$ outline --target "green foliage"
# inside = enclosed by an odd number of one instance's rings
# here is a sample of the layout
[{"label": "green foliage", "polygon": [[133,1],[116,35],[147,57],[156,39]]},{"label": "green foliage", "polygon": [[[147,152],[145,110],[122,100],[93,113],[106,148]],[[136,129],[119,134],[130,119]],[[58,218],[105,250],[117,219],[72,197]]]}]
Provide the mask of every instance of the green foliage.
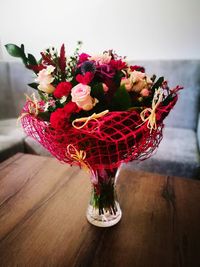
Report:
[{"label": "green foliage", "polygon": [[44,94],[46,93],[41,92],[43,91],[38,90],[38,93],[41,99],[42,100],[46,102],[48,101],[48,97]]},{"label": "green foliage", "polygon": [[27,85],[34,89],[38,90],[38,85],[40,84],[36,83],[30,83]]},{"label": "green foliage", "polygon": [[152,88],[152,92],[156,91],[154,90],[157,89],[160,87],[161,87],[161,86],[164,81],[164,77],[160,77],[154,84]]},{"label": "green foliage", "polygon": [[162,77],[158,78],[158,79],[154,84],[151,89],[151,93],[152,91],[150,99],[149,97],[146,99],[150,100],[150,104],[151,103],[154,96],[155,90],[162,86],[162,85],[164,81],[164,77]]},{"label": "green foliage", "polygon": [[31,65],[37,65],[37,61],[33,55],[32,54],[28,54],[28,63]]},{"label": "green foliage", "polygon": [[12,56],[15,57],[22,57],[24,56],[25,58],[25,55],[23,51],[23,45],[22,48],[21,48],[16,45],[12,44],[8,44],[4,46],[6,47],[8,53]]},{"label": "green foliage", "polygon": [[99,101],[103,101],[104,99],[104,93],[102,83],[99,83],[92,85],[91,95],[92,97],[96,97]]},{"label": "green foliage", "polygon": [[24,64],[27,64],[26,57],[24,51],[24,46],[22,43],[21,47],[18,46],[14,44],[9,44],[5,45],[7,51],[10,55],[14,57],[18,57],[21,58]]},{"label": "green foliage", "polygon": [[122,77],[126,76],[125,75],[122,71],[117,71],[116,75],[114,76],[114,80],[117,86],[119,87],[121,82]]},{"label": "green foliage", "polygon": [[113,99],[114,109],[117,110],[123,111],[128,109],[131,108],[131,98],[129,94],[126,90],[124,86],[124,85],[120,87],[119,87],[116,92]]},{"label": "green foliage", "polygon": [[50,121],[50,114],[47,110],[46,112],[40,112],[38,115],[39,118],[45,121]]},{"label": "green foliage", "polygon": [[21,58],[26,67],[30,66],[31,65],[38,65],[37,61],[33,55],[31,54],[29,54],[26,56],[24,48],[24,46],[22,43],[20,47],[14,44],[6,44],[5,47],[7,51],[11,56]]},{"label": "green foliage", "polygon": [[169,94],[164,100],[162,103],[163,106],[167,106],[171,101],[173,101],[174,98],[173,94]]}]

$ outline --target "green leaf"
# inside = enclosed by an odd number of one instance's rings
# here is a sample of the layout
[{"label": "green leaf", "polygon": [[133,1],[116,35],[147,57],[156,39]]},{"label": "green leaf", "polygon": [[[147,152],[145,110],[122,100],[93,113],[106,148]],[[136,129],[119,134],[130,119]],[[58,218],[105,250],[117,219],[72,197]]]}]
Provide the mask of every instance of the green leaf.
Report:
[{"label": "green leaf", "polygon": [[38,117],[45,121],[50,121],[50,114],[47,110],[46,112],[40,112],[38,115]]},{"label": "green leaf", "polygon": [[33,55],[32,54],[28,54],[28,63],[31,65],[37,65],[37,61]]},{"label": "green leaf", "polygon": [[12,44],[8,44],[4,46],[6,47],[8,53],[12,56],[15,57],[24,57],[25,55],[23,51],[23,49],[22,49],[16,45]]},{"label": "green leaf", "polygon": [[98,84],[91,85],[91,95],[92,97],[96,97],[99,101],[104,100],[104,94],[103,87],[102,83],[96,83]]},{"label": "green leaf", "polygon": [[22,43],[21,47],[16,46],[18,45],[12,44],[6,44],[5,47],[7,51],[10,55],[14,57],[18,57],[22,59],[22,60],[25,65],[27,64],[27,60],[26,56],[24,52],[24,46]]},{"label": "green leaf", "polygon": [[167,96],[162,103],[163,106],[167,106],[171,101],[173,101],[174,98],[173,95],[172,96],[171,94]]},{"label": "green leaf", "polygon": [[24,53],[24,46],[25,45],[21,44],[21,49]]},{"label": "green leaf", "polygon": [[129,94],[126,90],[124,86],[122,86],[118,88],[115,94],[113,99],[114,103],[114,109],[117,110],[121,110],[121,111],[129,109],[131,106],[131,98]]},{"label": "green leaf", "polygon": [[28,85],[32,88],[38,90],[38,85],[40,84],[36,83],[29,83]]},{"label": "green leaf", "polygon": [[155,89],[159,89],[157,88],[161,87],[162,84],[164,80],[164,77],[160,77],[155,83],[152,88],[152,91],[155,91]]},{"label": "green leaf", "polygon": [[125,74],[121,71],[117,71],[116,75],[114,76],[114,80],[118,87],[119,85],[120,87],[121,80],[123,76],[124,78]]},{"label": "green leaf", "polygon": [[41,99],[42,100],[46,102],[48,101],[48,96],[46,96],[46,94],[39,90],[38,89],[38,93]]}]

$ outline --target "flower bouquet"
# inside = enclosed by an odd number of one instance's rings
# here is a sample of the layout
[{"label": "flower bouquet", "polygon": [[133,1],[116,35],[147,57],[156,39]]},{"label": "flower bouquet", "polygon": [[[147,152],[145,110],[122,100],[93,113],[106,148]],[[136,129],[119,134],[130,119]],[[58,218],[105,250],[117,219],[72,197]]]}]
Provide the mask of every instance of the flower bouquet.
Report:
[{"label": "flower bouquet", "polygon": [[37,90],[39,98],[34,95],[28,96],[20,117],[22,125],[27,135],[31,136],[46,148],[60,161],[73,165],[77,165],[86,170],[90,173],[92,188],[91,197],[87,212],[87,218],[90,223],[99,226],[110,226],[116,224],[121,218],[121,210],[117,198],[115,188],[117,173],[120,164],[136,160],[143,160],[148,158],[158,146],[162,138],[163,121],[177,101],[177,93],[181,88],[180,86],[170,89],[164,78],[148,77],[143,66],[130,65],[126,62],[125,57],[121,57],[111,50],[106,51],[100,55],[91,55],[79,52],[81,44],[79,42],[72,57],[66,57],[64,44],[59,51],[52,47],[41,52],[41,58],[38,62],[33,55],[25,53],[24,46],[19,47],[13,44],[6,44],[6,50],[13,56],[21,58],[26,67],[35,73],[35,82],[28,85]]}]

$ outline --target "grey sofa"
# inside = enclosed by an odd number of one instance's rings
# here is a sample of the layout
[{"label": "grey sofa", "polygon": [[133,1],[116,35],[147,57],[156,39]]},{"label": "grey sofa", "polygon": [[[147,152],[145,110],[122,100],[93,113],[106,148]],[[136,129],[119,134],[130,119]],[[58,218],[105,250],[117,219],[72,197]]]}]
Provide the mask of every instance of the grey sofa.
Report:
[{"label": "grey sofa", "polygon": [[[140,169],[148,171],[157,172],[164,174],[193,178],[200,178],[200,155],[199,157],[200,131],[199,101],[200,95],[200,60],[175,60],[161,61],[158,60],[154,61],[137,61],[132,63],[145,66],[147,73],[151,75],[155,73],[159,76],[165,76],[171,86],[184,85],[184,90],[180,92],[180,97],[176,106],[165,121],[166,126],[164,130],[163,139],[155,154],[150,159],[140,162],[133,162],[123,165],[122,168],[135,169]],[[44,149],[37,143],[29,137],[26,137],[20,127],[16,125],[16,118],[19,114],[24,102],[24,92],[29,93],[33,92],[26,84],[32,81],[34,76],[31,72],[25,69],[21,62],[0,62],[0,162],[17,152],[22,152],[50,156],[49,152]]]}]

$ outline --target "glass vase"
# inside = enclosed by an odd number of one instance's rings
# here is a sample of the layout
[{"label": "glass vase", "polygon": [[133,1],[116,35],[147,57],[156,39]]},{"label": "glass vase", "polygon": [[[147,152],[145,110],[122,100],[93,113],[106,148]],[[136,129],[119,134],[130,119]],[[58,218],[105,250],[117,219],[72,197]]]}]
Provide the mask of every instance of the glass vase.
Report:
[{"label": "glass vase", "polygon": [[92,224],[96,226],[103,227],[107,227],[112,226],[116,224],[120,221],[122,214],[119,203],[117,198],[116,185],[119,169],[115,169],[111,171],[107,170],[98,171],[92,175],[91,182],[92,180],[91,196],[86,215],[88,221]]}]

